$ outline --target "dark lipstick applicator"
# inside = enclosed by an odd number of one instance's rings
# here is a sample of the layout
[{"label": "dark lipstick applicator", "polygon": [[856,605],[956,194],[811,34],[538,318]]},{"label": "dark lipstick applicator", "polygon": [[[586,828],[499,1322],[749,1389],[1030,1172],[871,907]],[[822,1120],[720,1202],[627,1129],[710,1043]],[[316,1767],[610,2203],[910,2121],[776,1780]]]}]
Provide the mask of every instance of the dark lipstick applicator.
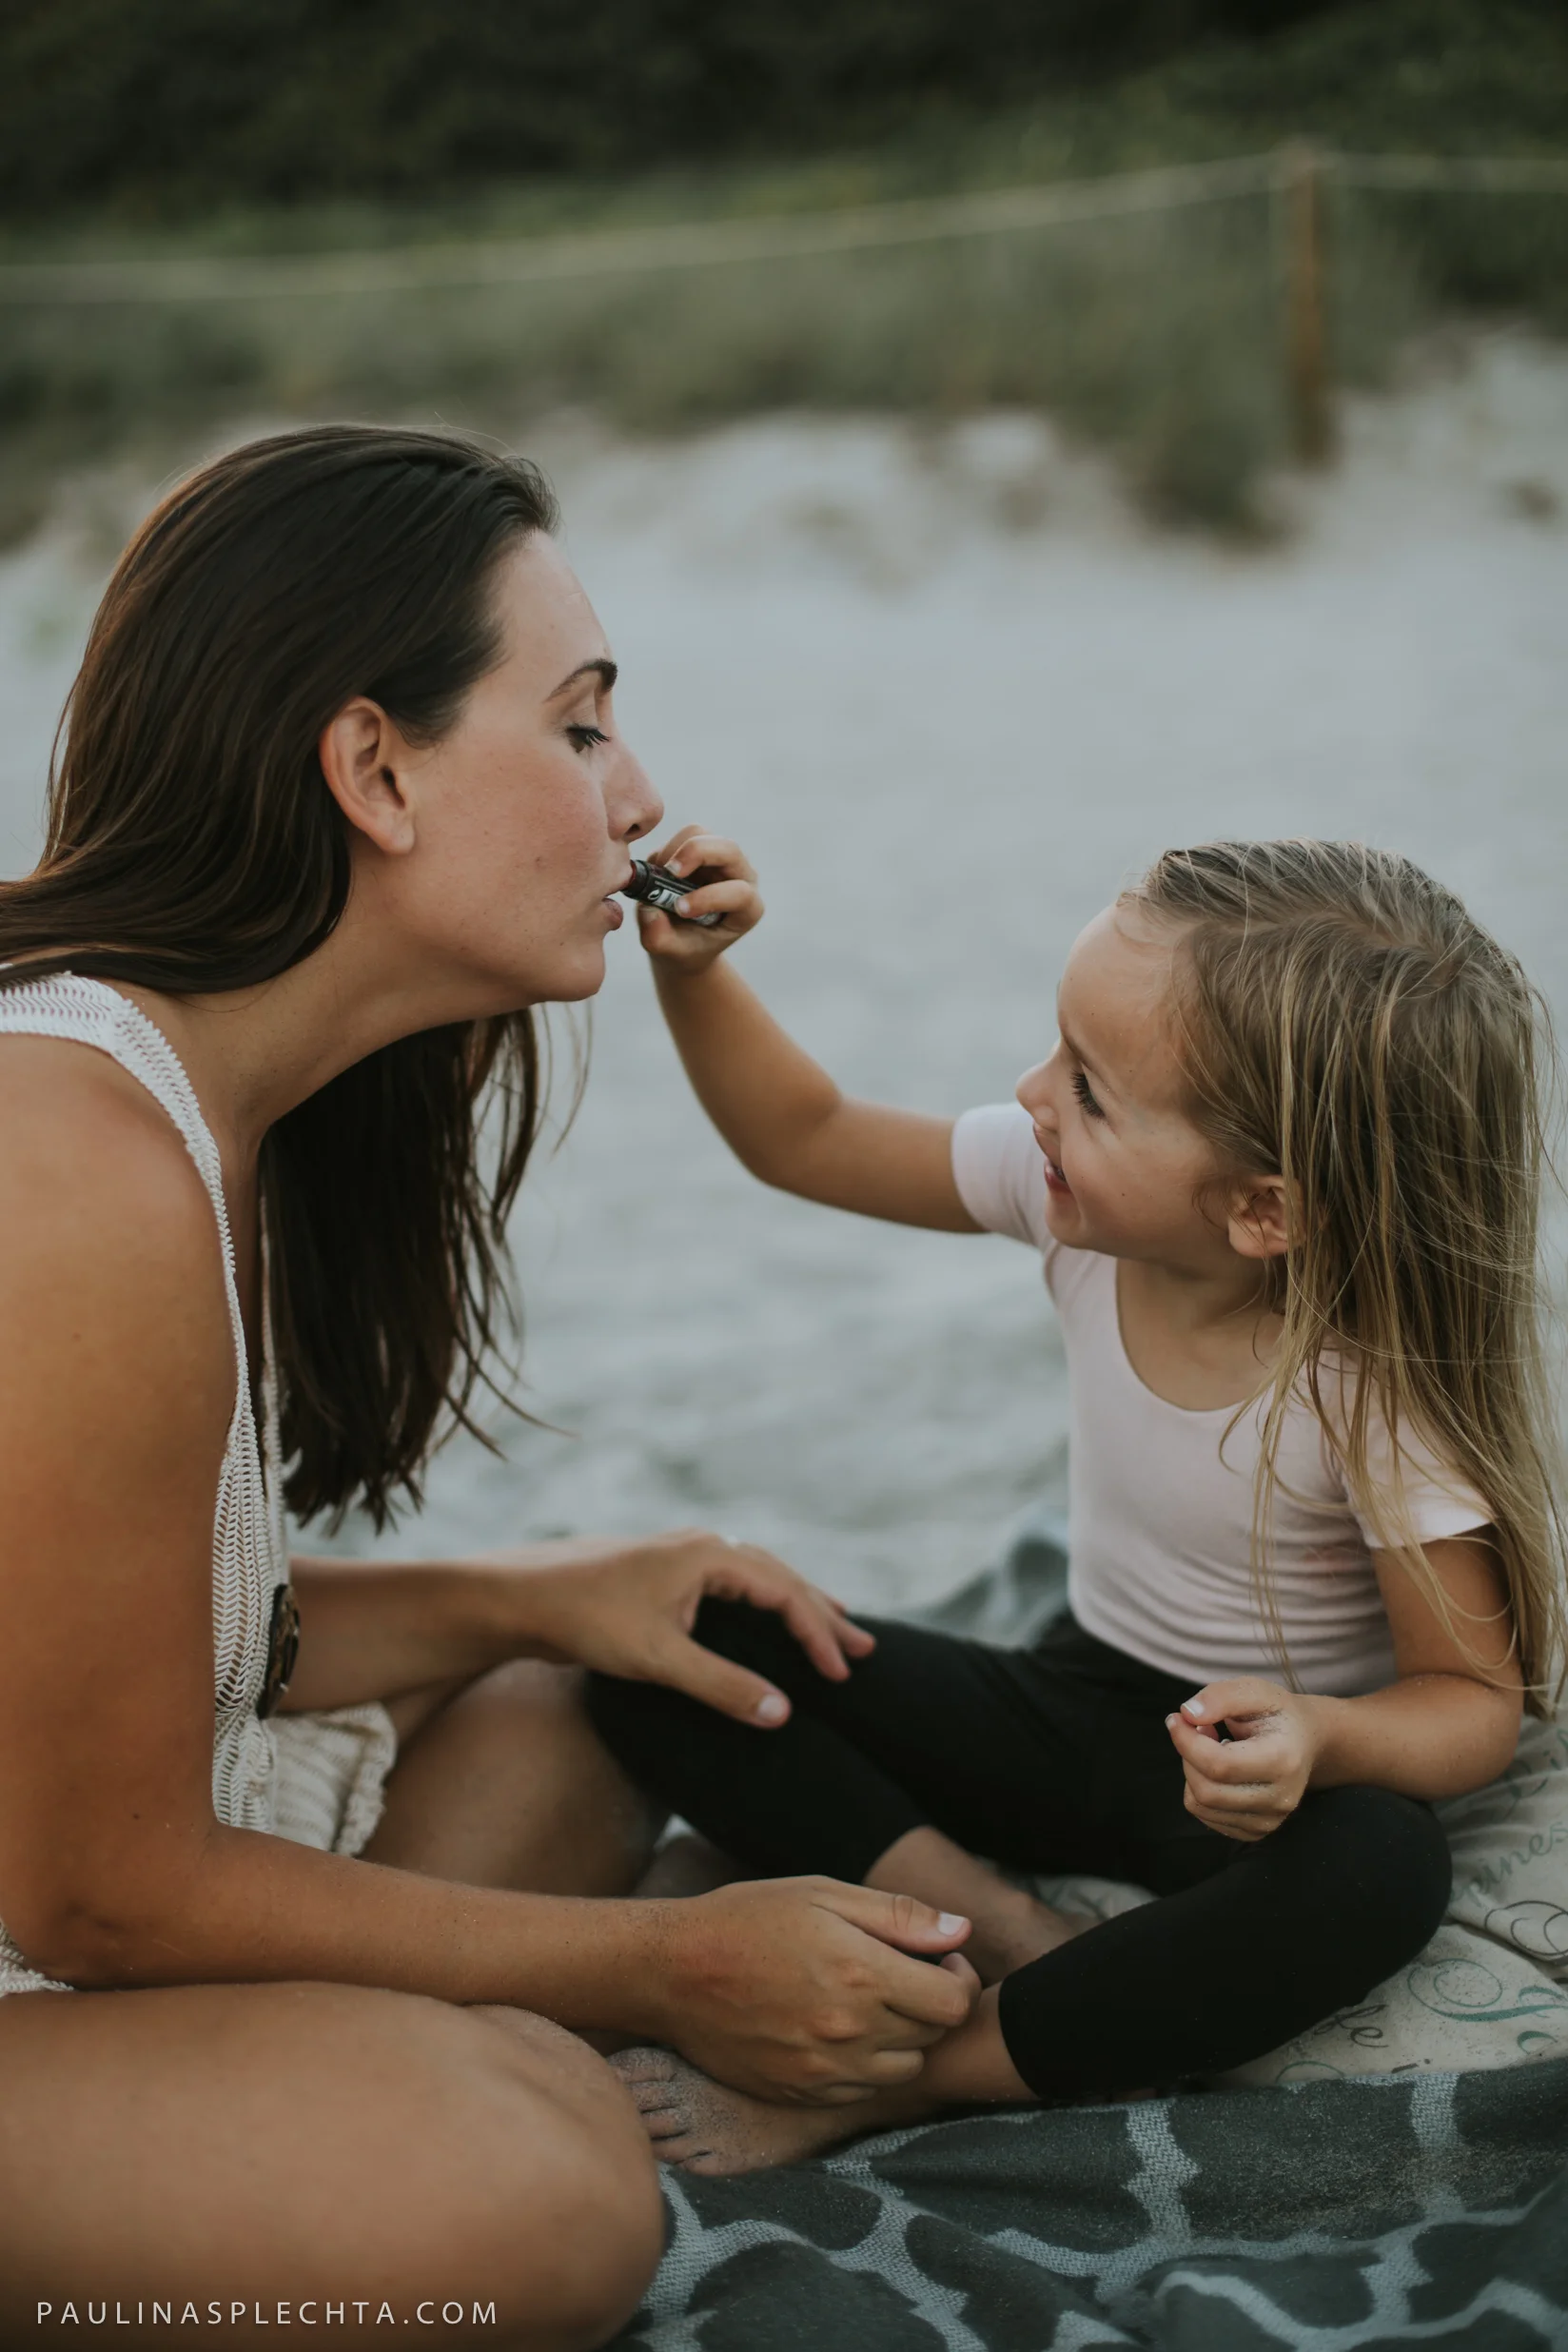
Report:
[{"label": "dark lipstick applicator", "polygon": [[[676,914],[684,898],[699,885],[677,876],[661,867],[634,858],[632,877],[619,893],[653,907],[672,916]],[[715,928],[724,920],[718,912],[682,917],[696,927]]]}]

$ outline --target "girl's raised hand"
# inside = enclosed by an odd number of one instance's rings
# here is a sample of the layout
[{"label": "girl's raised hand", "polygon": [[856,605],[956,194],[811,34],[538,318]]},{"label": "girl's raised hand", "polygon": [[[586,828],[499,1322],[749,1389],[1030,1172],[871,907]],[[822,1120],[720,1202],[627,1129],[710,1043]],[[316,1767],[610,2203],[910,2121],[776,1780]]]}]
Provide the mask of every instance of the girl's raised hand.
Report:
[{"label": "girl's raised hand", "polygon": [[[736,844],[690,824],[651,853],[649,861],[697,884],[684,900],[682,913],[673,916],[640,903],[637,909],[641,942],[648,953],[668,968],[689,974],[705,969],[760,920],[764,910],[754,870]],[[720,913],[723,922],[709,930],[691,920],[691,916]]]},{"label": "girl's raised hand", "polygon": [[[1253,1843],[1279,1828],[1298,1806],[1308,1786],[1322,1742],[1311,1698],[1257,1677],[1244,1676],[1208,1684],[1165,1721],[1184,1763],[1186,1811],[1220,1834]],[[1227,1741],[1219,1735],[1222,1723],[1231,1735]]]}]

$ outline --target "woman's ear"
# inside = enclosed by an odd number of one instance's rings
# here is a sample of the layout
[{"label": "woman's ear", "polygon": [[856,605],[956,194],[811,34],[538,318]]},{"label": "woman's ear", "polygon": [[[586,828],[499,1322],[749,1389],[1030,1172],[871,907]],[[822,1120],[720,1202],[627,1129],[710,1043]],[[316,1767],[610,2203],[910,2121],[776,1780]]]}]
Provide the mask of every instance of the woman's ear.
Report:
[{"label": "woman's ear", "polygon": [[323,729],[318,742],[318,756],[326,784],[350,825],[387,855],[405,855],[415,843],[414,815],[402,773],[408,750],[399,731],[379,705],[365,697],[356,697],[343,708]]},{"label": "woman's ear", "polygon": [[1227,1214],[1227,1239],[1238,1255],[1254,1260],[1268,1260],[1284,1254],[1291,1243],[1285,1182],[1282,1175],[1248,1179],[1232,1192]]}]

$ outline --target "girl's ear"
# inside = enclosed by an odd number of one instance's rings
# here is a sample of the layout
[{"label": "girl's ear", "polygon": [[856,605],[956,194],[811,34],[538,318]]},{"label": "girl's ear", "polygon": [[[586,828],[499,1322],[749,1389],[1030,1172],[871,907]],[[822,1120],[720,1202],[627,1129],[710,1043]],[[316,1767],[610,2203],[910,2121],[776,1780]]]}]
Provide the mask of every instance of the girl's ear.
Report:
[{"label": "girl's ear", "polygon": [[1227,1215],[1227,1237],[1233,1249],[1242,1257],[1262,1261],[1284,1255],[1291,1243],[1285,1183],[1282,1175],[1249,1179],[1232,1193]]},{"label": "girl's ear", "polygon": [[399,731],[380,706],[363,696],[352,700],[329,721],[318,740],[318,755],[324,779],[349,824],[387,855],[404,855],[415,843],[414,816],[401,770],[407,746]]}]

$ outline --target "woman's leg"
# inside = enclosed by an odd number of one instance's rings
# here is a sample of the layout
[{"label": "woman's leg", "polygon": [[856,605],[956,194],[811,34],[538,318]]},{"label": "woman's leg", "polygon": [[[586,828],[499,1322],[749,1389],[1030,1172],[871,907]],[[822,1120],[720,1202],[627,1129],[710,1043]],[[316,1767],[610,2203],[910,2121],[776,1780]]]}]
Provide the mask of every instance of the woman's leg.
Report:
[{"label": "woman's leg", "polygon": [[662,1816],[627,1778],[596,1734],[585,1711],[580,1671],[517,1659],[470,1681],[408,1695],[390,1708],[400,1735],[399,1761],[388,1780],[384,1813],[365,1851],[366,1859],[470,1884],[593,1896],[618,1896],[630,1893],[648,1866]]},{"label": "woman's leg", "polygon": [[399,1994],[315,1984],[9,1996],[0,2011],[0,2342],[30,2341],[45,2325],[109,2322],[123,2343],[167,2343],[188,2304],[206,2325],[216,2302],[228,2342],[273,2343],[278,2323],[352,2324],[376,2323],[385,2303],[397,2327],[440,2323],[442,2342],[553,2352],[602,2344],[633,2311],[658,2258],[663,2232],[654,2167],[633,2106],[608,2068],[569,2033],[521,2012],[463,2009]]}]

